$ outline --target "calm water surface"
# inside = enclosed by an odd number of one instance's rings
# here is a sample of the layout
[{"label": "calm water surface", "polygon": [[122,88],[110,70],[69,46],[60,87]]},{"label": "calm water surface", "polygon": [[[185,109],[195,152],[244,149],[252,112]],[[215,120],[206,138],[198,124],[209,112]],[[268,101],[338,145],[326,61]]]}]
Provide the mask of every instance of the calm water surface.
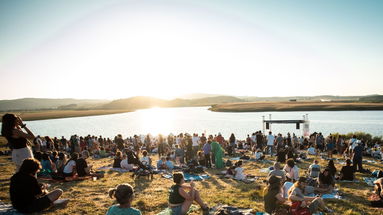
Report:
[{"label": "calm water surface", "polygon": [[[161,133],[166,135],[170,133],[177,134],[182,132],[195,133],[207,132],[209,134],[221,132],[226,138],[233,132],[237,138],[244,139],[246,135],[258,130],[262,130],[262,115],[268,119],[270,113],[273,119],[303,119],[303,114],[308,114],[310,125],[310,132],[319,131],[326,135],[333,132],[345,133],[358,131],[362,131],[370,133],[375,136],[379,136],[383,135],[383,111],[318,111],[296,112],[264,112],[242,113],[232,113],[212,112],[208,110],[208,107],[187,107],[185,108],[156,108],[141,110],[134,112],[118,114],[97,116],[57,119],[33,121],[27,122],[29,127],[35,134],[61,137],[62,136],[68,137],[73,134],[84,135],[102,135],[106,137],[113,137],[117,134],[122,134],[126,137],[136,134],[145,134],[150,133],[155,135]],[[302,130],[295,130],[295,124],[277,125],[273,124],[271,128],[273,132],[286,134],[288,132],[295,133],[302,136]]]}]

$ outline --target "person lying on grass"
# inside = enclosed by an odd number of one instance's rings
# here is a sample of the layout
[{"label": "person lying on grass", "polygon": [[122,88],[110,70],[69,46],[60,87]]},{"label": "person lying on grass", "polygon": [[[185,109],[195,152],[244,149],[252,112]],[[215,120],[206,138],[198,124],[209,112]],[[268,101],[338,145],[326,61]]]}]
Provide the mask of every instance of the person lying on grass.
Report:
[{"label": "person lying on grass", "polygon": [[130,184],[126,183],[119,185],[115,188],[109,190],[109,197],[111,198],[115,198],[118,204],[114,205],[110,207],[109,208],[106,214],[107,215],[141,215],[141,214],[140,210],[131,207],[132,199],[133,201],[134,192],[133,188]]},{"label": "person lying on grass", "polygon": [[310,197],[304,196],[304,192],[306,185],[306,181],[308,180],[304,177],[299,177],[298,181],[294,183],[294,184],[290,189],[288,192],[289,193],[289,197],[288,198],[293,204],[298,202],[300,208],[305,208],[306,206],[309,210],[311,214],[315,213],[322,210],[328,213],[332,213],[333,211],[327,207],[326,206],[322,198],[318,197]]},{"label": "person lying on grass", "polygon": [[209,208],[206,203],[203,202],[198,191],[195,188],[194,181],[189,184],[185,184],[184,175],[180,172],[173,174],[173,181],[176,183],[169,189],[169,207],[172,211],[172,215],[182,215],[186,214],[194,201],[198,203],[201,207],[205,214],[208,214]]},{"label": "person lying on grass", "polygon": [[[41,169],[41,165],[36,159],[32,158],[28,158],[23,161],[18,173],[14,174],[11,178],[10,187],[10,196],[13,207],[22,213],[31,213],[43,211],[53,205],[53,202],[57,200],[64,192],[60,189],[56,189],[48,193],[46,189],[47,185],[38,183],[36,177],[37,172]],[[69,201],[68,200],[64,200],[60,203],[65,204]]]}]

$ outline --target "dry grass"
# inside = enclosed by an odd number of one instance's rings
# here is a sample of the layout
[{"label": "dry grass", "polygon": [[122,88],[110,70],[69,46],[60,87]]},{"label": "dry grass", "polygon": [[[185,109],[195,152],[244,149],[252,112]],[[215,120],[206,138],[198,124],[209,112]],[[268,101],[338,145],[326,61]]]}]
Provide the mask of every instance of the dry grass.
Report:
[{"label": "dry grass", "polygon": [[[129,112],[129,110],[44,110],[42,111],[36,111],[14,112],[10,112],[8,113],[13,113],[19,115],[23,120],[30,121],[37,120],[50,119],[65,118],[74,117],[91,116],[100,115],[115,114],[120,113]],[[6,113],[0,113],[0,120],[1,120],[2,115]]]},{"label": "dry grass", "polygon": [[[63,197],[71,199],[66,208],[53,208],[41,214],[105,214],[108,207],[114,204],[113,200],[107,197],[107,190],[121,183],[131,183],[135,188],[136,193],[133,206],[140,209],[143,214],[155,214],[161,211],[167,207],[168,190],[172,184],[171,180],[162,178],[157,174],[152,181],[144,177],[134,180],[130,177],[132,173],[126,173],[106,172],[105,177],[96,181],[87,180],[83,181],[60,183],[52,183],[51,189],[56,188],[60,188],[64,190]],[[202,198],[211,206],[219,204],[226,204],[248,208],[252,208],[256,211],[263,211],[263,202],[262,191],[265,185],[262,181],[267,173],[261,173],[258,169],[267,167],[271,164],[262,164],[254,162],[245,162],[244,167],[247,172],[261,177],[256,183],[250,184],[246,184],[229,179],[222,179],[216,176],[217,170],[212,170],[206,171],[212,176],[210,179],[200,182],[196,182],[197,186],[201,193]],[[362,182],[360,183],[336,183],[344,194],[345,199],[339,200],[326,200],[327,204],[335,210],[335,214],[355,215],[360,214],[370,215],[383,214],[383,210],[369,208],[367,198],[372,189]],[[9,202],[9,179],[14,171],[14,166],[11,162],[9,156],[0,156],[1,171],[0,180],[0,201]],[[88,159],[96,168],[112,163],[112,159]],[[305,174],[303,170],[309,166],[313,159],[297,165],[301,168],[301,174]],[[383,164],[366,164],[365,167],[372,169],[383,169]],[[357,179],[362,180],[362,174],[357,172]],[[195,210],[191,214],[201,214],[200,210]],[[320,160],[321,165],[325,165],[326,161]],[[336,164],[338,171],[341,166]],[[155,155],[154,159],[159,158]]]},{"label": "dry grass", "polygon": [[370,103],[348,102],[245,102],[241,103],[231,103],[214,105],[209,109],[213,111],[226,112],[251,112],[274,111],[332,111],[355,110],[383,110],[383,103]]}]

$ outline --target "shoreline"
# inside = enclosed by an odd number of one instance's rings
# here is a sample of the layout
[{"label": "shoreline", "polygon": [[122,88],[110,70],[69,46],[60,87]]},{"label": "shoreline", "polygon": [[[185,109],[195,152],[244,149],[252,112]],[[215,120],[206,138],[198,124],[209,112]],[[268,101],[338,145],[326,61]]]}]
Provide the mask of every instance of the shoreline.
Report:
[{"label": "shoreline", "polygon": [[[117,114],[122,113],[131,112],[131,110],[50,110],[46,111],[45,110],[41,111],[19,111],[1,112],[0,114],[1,118],[5,113],[13,113],[20,116],[24,121],[32,121],[41,120],[56,119],[69,118],[78,117],[95,116],[104,115]],[[0,121],[1,123],[1,119],[0,117]]]},{"label": "shoreline", "polygon": [[217,112],[278,112],[307,111],[374,111],[378,111],[383,110],[383,103],[371,103],[333,102],[246,102],[242,103],[231,103],[215,105],[211,106],[210,111]]}]

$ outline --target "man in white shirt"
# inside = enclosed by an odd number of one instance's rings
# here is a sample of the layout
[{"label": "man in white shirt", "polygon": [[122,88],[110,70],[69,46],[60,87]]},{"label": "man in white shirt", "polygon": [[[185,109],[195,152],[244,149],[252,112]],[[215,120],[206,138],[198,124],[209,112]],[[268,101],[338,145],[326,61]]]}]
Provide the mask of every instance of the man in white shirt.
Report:
[{"label": "man in white shirt", "polygon": [[193,156],[194,157],[196,157],[197,153],[199,149],[199,143],[200,137],[199,139],[198,134],[193,134],[192,140]]},{"label": "man in white shirt", "polygon": [[270,156],[274,155],[273,154],[273,148],[275,139],[274,134],[273,136],[271,131],[270,131],[268,136],[267,137],[267,151],[265,152],[270,153]]}]

